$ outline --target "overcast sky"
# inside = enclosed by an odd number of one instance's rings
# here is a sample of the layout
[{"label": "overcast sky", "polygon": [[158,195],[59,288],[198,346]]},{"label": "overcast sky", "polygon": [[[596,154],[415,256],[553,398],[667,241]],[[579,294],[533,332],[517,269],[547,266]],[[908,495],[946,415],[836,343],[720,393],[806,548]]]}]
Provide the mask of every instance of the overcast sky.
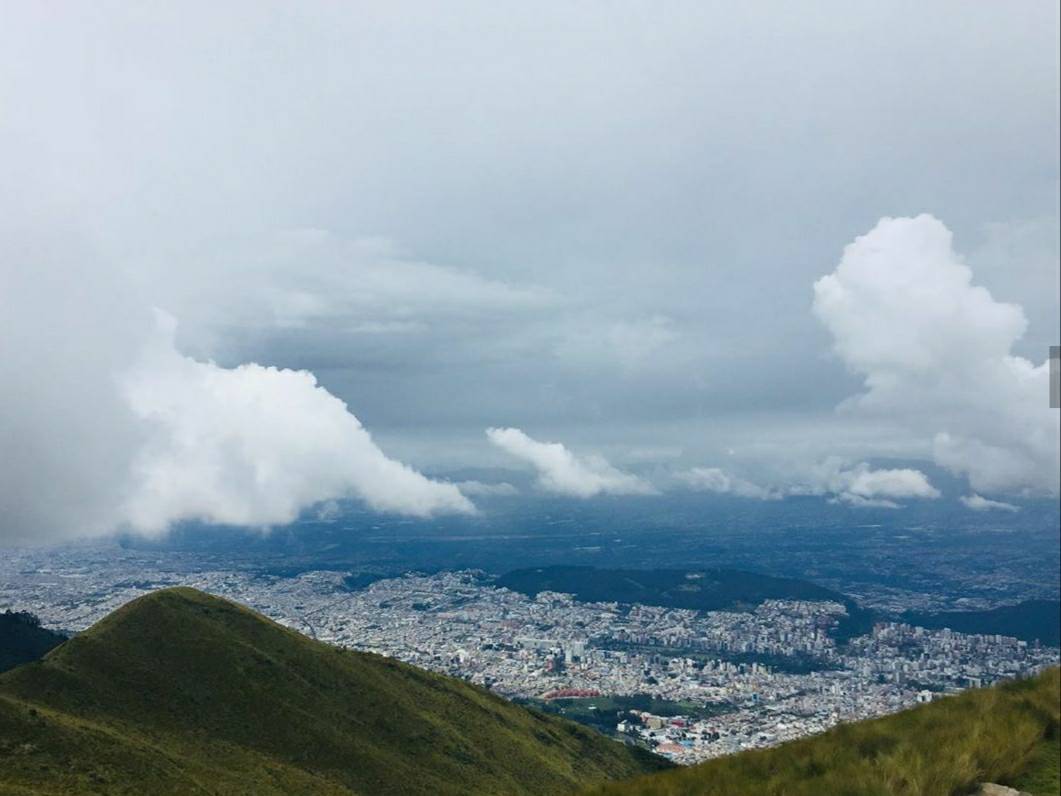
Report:
[{"label": "overcast sky", "polygon": [[1059,22],[1056,2],[990,3],[266,3],[2,3],[0,34],[0,367],[0,540],[37,541],[128,526],[152,533],[185,516],[249,524],[280,523],[319,501],[351,495],[384,512],[475,511],[475,491],[421,475],[472,467],[524,467],[538,472],[538,489],[576,496],[698,488],[769,500],[808,490],[850,503],[938,499],[938,491],[911,461],[933,462],[968,480],[968,510],[1057,490],[1058,412],[1046,409],[1046,352],[1059,330]]}]

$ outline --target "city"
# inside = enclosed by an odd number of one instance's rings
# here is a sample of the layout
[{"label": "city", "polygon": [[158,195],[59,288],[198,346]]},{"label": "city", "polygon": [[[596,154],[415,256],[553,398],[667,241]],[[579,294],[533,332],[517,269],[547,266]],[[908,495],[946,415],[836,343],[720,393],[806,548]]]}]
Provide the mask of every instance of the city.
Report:
[{"label": "city", "polygon": [[[211,568],[197,556],[183,563],[175,553],[151,559],[141,552],[100,550],[85,546],[62,552],[24,551],[0,563],[0,607],[35,612],[46,626],[76,633],[139,594],[172,585],[187,585],[246,604],[284,625],[329,644],[383,655],[472,682],[507,698],[551,709],[579,700],[649,697],[646,710],[633,707],[595,718],[595,726],[684,764],[815,734],[839,723],[886,714],[966,688],[1033,673],[1058,662],[1060,650],[1003,636],[968,635],[880,621],[870,633],[839,645],[829,633],[846,609],[837,602],[767,600],[750,610],[705,612],[616,602],[580,602],[565,594],[544,591],[533,598],[496,586],[482,570],[450,571],[380,579],[353,589],[345,571],[307,571],[292,577],[266,575],[248,568]],[[136,560],[136,580],[121,576],[132,558]]]}]

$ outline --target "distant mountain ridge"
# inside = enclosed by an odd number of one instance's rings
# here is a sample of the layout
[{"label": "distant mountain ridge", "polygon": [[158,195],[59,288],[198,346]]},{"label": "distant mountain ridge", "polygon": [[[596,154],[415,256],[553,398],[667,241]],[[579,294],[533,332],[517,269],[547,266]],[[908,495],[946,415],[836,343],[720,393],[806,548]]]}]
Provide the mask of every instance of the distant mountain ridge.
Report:
[{"label": "distant mountain ridge", "polygon": [[564,793],[595,782],[666,768],[670,764],[642,750],[620,744],[576,724],[522,708],[477,687],[375,655],[346,651],[312,640],[233,603],[191,589],[177,588],[156,592],[132,601],[36,662],[0,674],[0,793],[244,794],[530,794]]},{"label": "distant mountain ridge", "polygon": [[842,640],[869,632],[873,628],[874,614],[843,594],[803,580],[771,576],[738,570],[705,568],[637,570],[629,569],[601,569],[584,566],[547,566],[514,570],[496,579],[494,584],[533,597],[543,591],[568,593],[583,601],[633,603],[694,610],[713,611],[755,606],[769,599],[820,601],[833,601],[844,605],[849,613],[834,631],[834,637]]},{"label": "distant mountain ridge", "polygon": [[1038,640],[1045,645],[1055,647],[1061,646],[1061,602],[1045,600],[1028,600],[1020,603],[988,610],[969,611],[921,612],[907,612],[902,615],[902,620],[907,623],[933,629],[946,628],[963,633],[989,635],[1005,635],[1031,642]]}]

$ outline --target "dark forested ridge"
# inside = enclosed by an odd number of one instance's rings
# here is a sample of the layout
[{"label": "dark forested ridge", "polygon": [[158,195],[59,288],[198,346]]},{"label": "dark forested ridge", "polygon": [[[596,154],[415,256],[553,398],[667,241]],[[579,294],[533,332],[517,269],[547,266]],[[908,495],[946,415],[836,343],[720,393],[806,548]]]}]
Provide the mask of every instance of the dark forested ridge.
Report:
[{"label": "dark forested ridge", "polygon": [[949,628],[957,632],[975,634],[1012,636],[1029,642],[1039,641],[1048,646],[1061,646],[1061,601],[1029,600],[1016,604],[983,611],[907,612],[902,617],[904,622],[928,628]]},{"label": "dark forested ridge", "polygon": [[168,589],[134,600],[36,662],[0,674],[0,792],[30,793],[275,794],[561,794],[589,784],[669,767],[668,763],[647,752],[620,744],[577,724],[517,706],[475,686],[375,655],[347,651],[311,640],[238,605],[189,589]]},{"label": "dark forested ridge", "polygon": [[832,601],[844,604],[849,614],[833,633],[841,640],[871,631],[874,615],[843,594],[803,580],[777,577],[730,569],[658,569],[650,570],[610,569],[576,566],[551,566],[514,570],[498,578],[495,584],[532,597],[543,591],[567,592],[582,601],[632,603],[705,611],[753,607],[769,599]]},{"label": "dark forested ridge", "polygon": [[21,664],[36,660],[66,640],[66,636],[41,627],[38,618],[30,613],[6,611],[0,614],[0,672],[5,671]]}]

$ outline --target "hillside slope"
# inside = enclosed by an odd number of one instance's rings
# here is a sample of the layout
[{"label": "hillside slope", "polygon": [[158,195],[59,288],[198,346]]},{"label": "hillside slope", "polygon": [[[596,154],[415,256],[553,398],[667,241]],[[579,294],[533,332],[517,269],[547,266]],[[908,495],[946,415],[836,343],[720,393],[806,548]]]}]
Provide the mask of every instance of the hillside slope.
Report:
[{"label": "hillside slope", "polygon": [[550,794],[664,767],[658,758],[611,741],[579,725],[525,710],[476,687],[374,655],[348,652],[308,639],[241,606],[189,589],[168,589],[131,602],[42,659],[0,675],[0,793],[225,794],[310,793],[333,794]]},{"label": "hillside slope", "polygon": [[1056,796],[1059,792],[1059,716],[1061,712],[1061,674],[1056,666],[1036,677],[988,689],[970,691],[883,718],[839,726],[823,734],[765,750],[751,751],[717,759],[695,766],[618,783],[606,784],[586,792],[603,796],[819,796],[825,794],[852,796],[954,796],[973,792],[977,783],[990,782],[1012,785],[1039,796]]}]

